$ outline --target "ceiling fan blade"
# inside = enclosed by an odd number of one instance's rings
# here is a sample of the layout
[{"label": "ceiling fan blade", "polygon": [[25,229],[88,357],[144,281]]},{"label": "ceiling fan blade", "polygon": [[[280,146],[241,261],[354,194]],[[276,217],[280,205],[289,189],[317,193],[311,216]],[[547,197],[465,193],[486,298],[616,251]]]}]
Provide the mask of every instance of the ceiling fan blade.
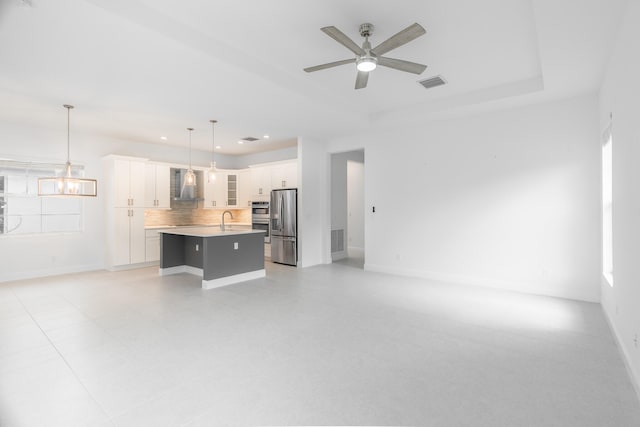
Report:
[{"label": "ceiling fan blade", "polygon": [[371,50],[371,52],[378,56],[382,55],[409,42],[426,33],[426,30],[420,25],[415,23],[394,35]]},{"label": "ceiling fan blade", "polygon": [[329,26],[321,28],[321,32],[322,31],[344,46],[357,55],[365,55],[365,51],[346,35],[334,26]]},{"label": "ceiling fan blade", "polygon": [[420,74],[428,67],[425,65],[408,61],[395,59],[386,57],[378,57],[377,64],[383,66],[415,74]]},{"label": "ceiling fan blade", "polygon": [[313,72],[325,69],[330,68],[355,62],[355,57],[354,59],[350,59],[337,61],[310,67],[304,68],[304,71],[309,72]]},{"label": "ceiling fan blade", "polygon": [[361,89],[366,87],[368,82],[369,72],[359,71],[358,72],[355,85],[355,89]]}]

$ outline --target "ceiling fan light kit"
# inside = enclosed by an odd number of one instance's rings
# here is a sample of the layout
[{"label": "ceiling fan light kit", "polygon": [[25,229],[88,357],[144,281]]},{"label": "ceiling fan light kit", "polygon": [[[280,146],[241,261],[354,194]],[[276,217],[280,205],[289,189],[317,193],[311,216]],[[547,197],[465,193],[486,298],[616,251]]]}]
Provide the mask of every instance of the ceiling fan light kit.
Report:
[{"label": "ceiling fan light kit", "polygon": [[369,39],[373,32],[374,26],[369,23],[360,24],[359,33],[365,39],[361,47],[334,26],[320,28],[322,31],[354,53],[356,57],[352,59],[342,60],[305,68],[305,72],[313,72],[346,64],[355,63],[357,71],[355,89],[360,89],[367,86],[369,72],[375,69],[379,65],[394,69],[419,75],[426,69],[426,65],[382,56],[382,55],[411,41],[425,34],[426,30],[420,25],[415,23],[394,35],[372,49]]}]

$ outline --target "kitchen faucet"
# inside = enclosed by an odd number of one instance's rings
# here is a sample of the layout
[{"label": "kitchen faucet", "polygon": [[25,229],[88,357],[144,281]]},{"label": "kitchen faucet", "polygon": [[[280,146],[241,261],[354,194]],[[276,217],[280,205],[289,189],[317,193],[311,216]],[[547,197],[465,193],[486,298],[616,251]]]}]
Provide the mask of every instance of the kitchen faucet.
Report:
[{"label": "kitchen faucet", "polygon": [[229,213],[232,220],[234,218],[233,215],[233,213],[231,211],[225,210],[222,215],[222,219],[220,227],[220,228],[223,232],[225,229],[225,214]]}]

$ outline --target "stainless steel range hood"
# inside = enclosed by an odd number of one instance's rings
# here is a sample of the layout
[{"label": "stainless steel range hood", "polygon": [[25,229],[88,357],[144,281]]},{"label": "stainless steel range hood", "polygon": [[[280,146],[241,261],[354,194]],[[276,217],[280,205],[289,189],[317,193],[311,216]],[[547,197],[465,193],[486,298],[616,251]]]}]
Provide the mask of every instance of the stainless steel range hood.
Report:
[{"label": "stainless steel range hood", "polygon": [[198,201],[203,200],[203,187],[204,183],[203,176],[203,172],[198,170],[194,171],[196,175],[196,186],[185,186],[184,183],[187,169],[175,168],[171,168],[170,180],[171,208],[197,208]]}]

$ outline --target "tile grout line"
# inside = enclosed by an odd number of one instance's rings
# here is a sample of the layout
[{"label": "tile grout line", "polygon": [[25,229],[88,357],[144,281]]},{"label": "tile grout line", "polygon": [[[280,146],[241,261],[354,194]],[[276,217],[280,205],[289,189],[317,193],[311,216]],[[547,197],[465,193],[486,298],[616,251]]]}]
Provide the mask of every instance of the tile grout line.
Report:
[{"label": "tile grout line", "polygon": [[[38,321],[34,318],[32,314],[24,304],[20,297],[12,290],[12,292],[20,304],[27,313],[32,320],[43,334],[67,367],[74,377],[85,391],[90,398],[97,406],[106,418],[107,421],[111,422],[111,418],[107,412],[97,400],[78,376],[74,370],[60,351],[47,334],[42,328]],[[67,300],[63,297],[62,297],[65,301]]]},{"label": "tile grout line", "polygon": [[[163,392],[156,396],[145,399],[128,410],[116,412],[112,415],[108,414],[90,393],[89,394],[93,400],[97,402],[100,409],[106,414],[108,422],[112,424],[114,420],[137,408],[142,407],[146,404],[154,401],[165,395],[169,394],[171,390],[181,387],[179,386],[175,386],[170,390]],[[62,299],[81,313],[92,323],[101,329],[104,329],[96,322],[94,318],[87,316],[82,309],[81,309],[62,295],[59,295]],[[103,332],[116,342],[125,347],[128,348],[127,344],[123,342],[115,336],[113,336],[109,331],[105,330]],[[61,356],[72,371],[85,390],[88,390],[75,374],[62,355]],[[42,332],[46,335],[46,332]]]}]

